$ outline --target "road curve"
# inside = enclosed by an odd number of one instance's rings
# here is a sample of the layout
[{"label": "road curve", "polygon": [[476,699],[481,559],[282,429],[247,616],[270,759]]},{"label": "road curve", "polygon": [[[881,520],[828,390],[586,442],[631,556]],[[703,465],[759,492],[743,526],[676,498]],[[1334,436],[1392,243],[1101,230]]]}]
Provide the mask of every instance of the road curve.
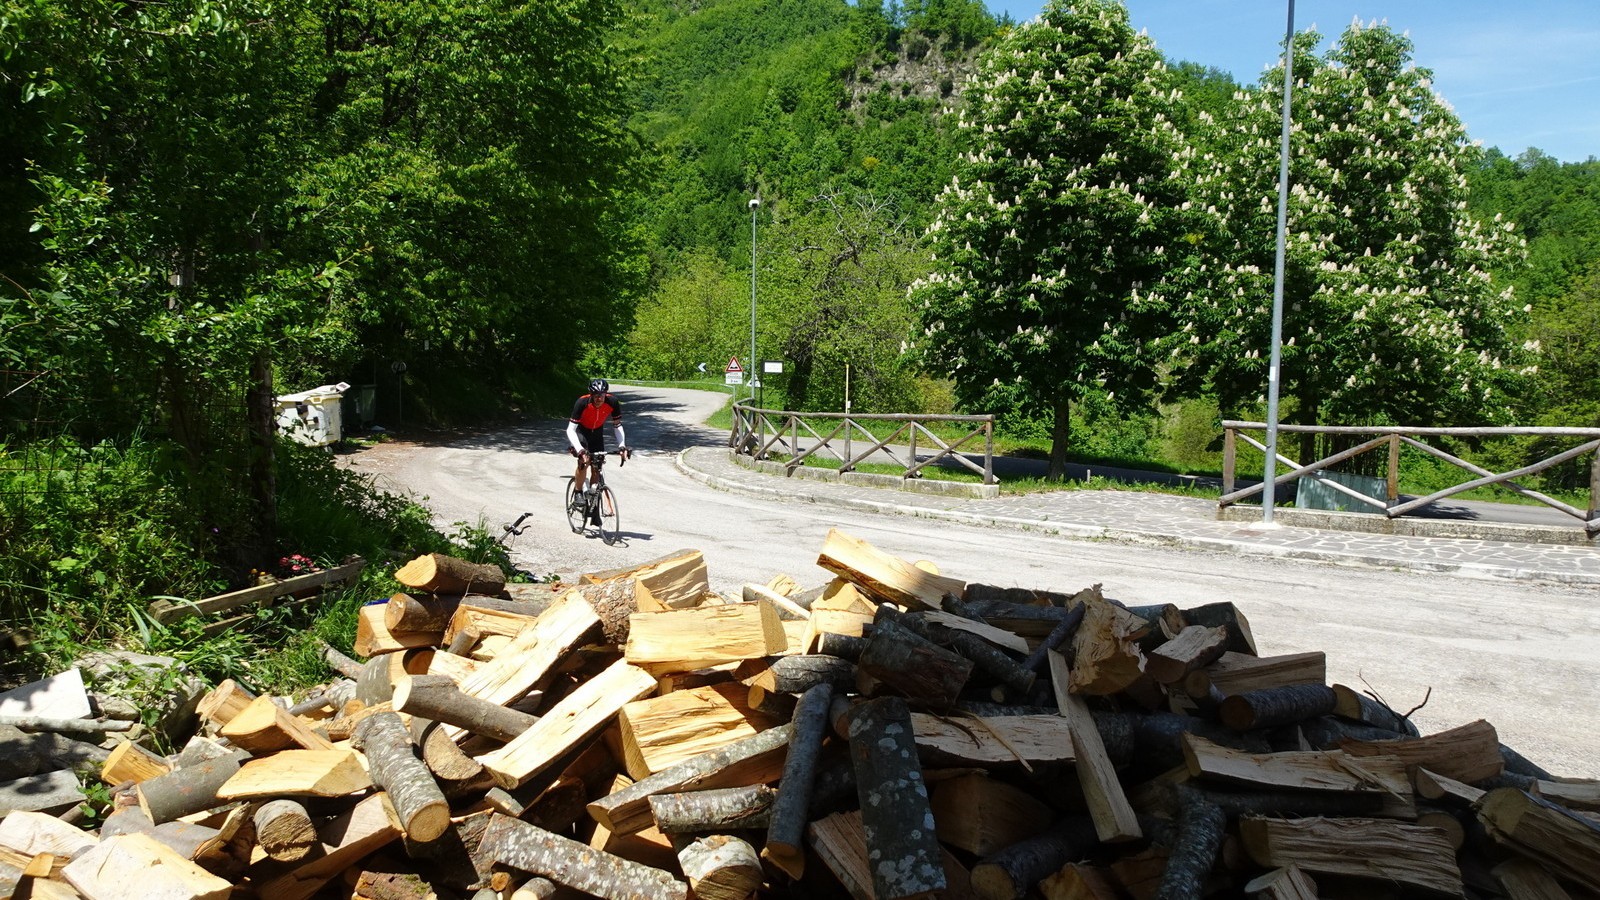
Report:
[{"label": "road curve", "polygon": [[728,591],[784,573],[809,586],[829,578],[815,560],[827,529],[838,526],[894,554],[936,562],[944,573],[970,581],[1071,590],[1100,582],[1107,595],[1132,604],[1234,602],[1248,615],[1262,655],[1321,650],[1327,652],[1329,681],[1370,688],[1402,712],[1429,699],[1414,717],[1425,733],[1484,718],[1495,725],[1504,742],[1558,775],[1600,778],[1600,715],[1589,697],[1600,678],[1600,614],[1592,587],[1486,582],[1440,574],[1353,568],[1272,558],[1081,540],[749,497],[707,488],[677,471],[673,458],[687,446],[719,446],[726,435],[699,425],[726,400],[720,393],[621,387],[628,438],[639,453],[626,467],[608,466],[607,478],[619,497],[624,540],[615,545],[571,533],[559,508],[565,478],[573,474],[561,420],[546,420],[490,432],[411,436],[340,456],[343,465],[372,476],[382,489],[412,494],[428,506],[440,526],[481,523],[493,531],[528,510],[530,528],[512,544],[514,561],[532,574],[565,576],[637,563],[686,547],[704,552],[715,590]]}]

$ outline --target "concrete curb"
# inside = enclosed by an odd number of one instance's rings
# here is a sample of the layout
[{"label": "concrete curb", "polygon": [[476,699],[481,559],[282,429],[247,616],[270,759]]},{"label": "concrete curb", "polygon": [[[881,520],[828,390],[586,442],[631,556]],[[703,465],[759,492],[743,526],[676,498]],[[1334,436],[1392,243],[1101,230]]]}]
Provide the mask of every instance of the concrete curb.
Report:
[{"label": "concrete curb", "polygon": [[1036,532],[1075,539],[1113,541],[1126,544],[1191,549],[1370,567],[1450,574],[1476,578],[1553,582],[1565,584],[1600,584],[1600,574],[1551,572],[1519,567],[1467,562],[1463,563],[1407,559],[1347,552],[1278,546],[1214,538],[1142,532],[1098,526],[974,514],[919,507],[903,503],[833,497],[805,490],[797,484],[780,489],[734,482],[692,467],[686,459],[691,447],[676,454],[675,465],[686,476],[713,489],[767,499],[804,502],[875,513]]}]

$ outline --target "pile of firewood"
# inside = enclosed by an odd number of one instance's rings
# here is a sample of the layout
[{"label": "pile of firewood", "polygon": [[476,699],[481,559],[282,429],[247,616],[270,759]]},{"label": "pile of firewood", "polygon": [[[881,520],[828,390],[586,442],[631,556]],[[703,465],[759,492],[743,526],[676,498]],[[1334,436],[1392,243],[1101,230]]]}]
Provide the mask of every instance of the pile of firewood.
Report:
[{"label": "pile of firewood", "polygon": [[0,896],[115,898],[525,898],[590,895],[605,898],[857,897],[1107,898],[1472,896],[1555,897],[1600,893],[1600,783],[1554,778],[1502,745],[1485,721],[1426,736],[1370,696],[1327,682],[1323,653],[1260,657],[1245,617],[1232,605],[1126,607],[1091,587],[1070,594],[969,584],[832,531],[818,558],[834,579],[807,591],[786,575],[730,598],[711,592],[702,555],[691,550],[567,585],[506,585],[498,570],[436,555],[418,558],[394,573],[408,591],[362,608],[353,660],[329,648],[328,661],[345,676],[298,704],[221,684],[199,704],[206,731],[170,760],[126,742],[103,762],[116,807],[93,834],[41,812],[13,812],[0,823]]}]

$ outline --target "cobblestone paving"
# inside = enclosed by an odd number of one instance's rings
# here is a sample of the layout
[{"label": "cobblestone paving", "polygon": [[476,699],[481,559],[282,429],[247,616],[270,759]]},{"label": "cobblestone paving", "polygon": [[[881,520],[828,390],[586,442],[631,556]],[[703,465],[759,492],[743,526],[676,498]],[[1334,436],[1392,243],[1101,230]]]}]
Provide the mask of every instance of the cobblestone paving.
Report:
[{"label": "cobblestone paving", "polygon": [[680,453],[678,465],[686,474],[719,489],[789,501],[832,504],[858,509],[982,525],[1027,529],[1068,536],[1152,543],[1178,543],[1205,549],[1519,579],[1600,585],[1600,545],[1576,546],[1450,538],[1384,535],[1216,521],[1214,502],[1178,496],[1125,491],[1058,491],[981,500],[787,478],[755,472],[729,460],[726,450],[695,447]]}]

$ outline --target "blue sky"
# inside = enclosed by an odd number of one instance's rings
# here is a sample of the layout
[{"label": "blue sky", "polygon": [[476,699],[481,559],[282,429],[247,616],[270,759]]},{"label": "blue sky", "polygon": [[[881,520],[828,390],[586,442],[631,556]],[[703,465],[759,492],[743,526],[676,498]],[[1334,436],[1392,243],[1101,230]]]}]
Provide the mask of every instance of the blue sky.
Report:
[{"label": "blue sky", "polygon": [[[1472,138],[1514,156],[1533,146],[1566,163],[1600,156],[1600,0],[1528,0],[1522,3],[1482,0],[1295,0],[1295,30],[1315,26],[1324,39],[1324,50],[1356,19],[1384,22],[1395,31],[1408,33],[1414,47],[1413,63],[1434,72],[1434,88],[1455,110]],[[1287,0],[1125,0],[1134,29],[1146,29],[1164,54],[1171,60],[1187,60],[1228,71],[1242,83],[1251,83],[1280,57],[1287,18]],[[1036,16],[1043,0],[985,0],[992,13],[1008,12],[1019,22]]]}]

